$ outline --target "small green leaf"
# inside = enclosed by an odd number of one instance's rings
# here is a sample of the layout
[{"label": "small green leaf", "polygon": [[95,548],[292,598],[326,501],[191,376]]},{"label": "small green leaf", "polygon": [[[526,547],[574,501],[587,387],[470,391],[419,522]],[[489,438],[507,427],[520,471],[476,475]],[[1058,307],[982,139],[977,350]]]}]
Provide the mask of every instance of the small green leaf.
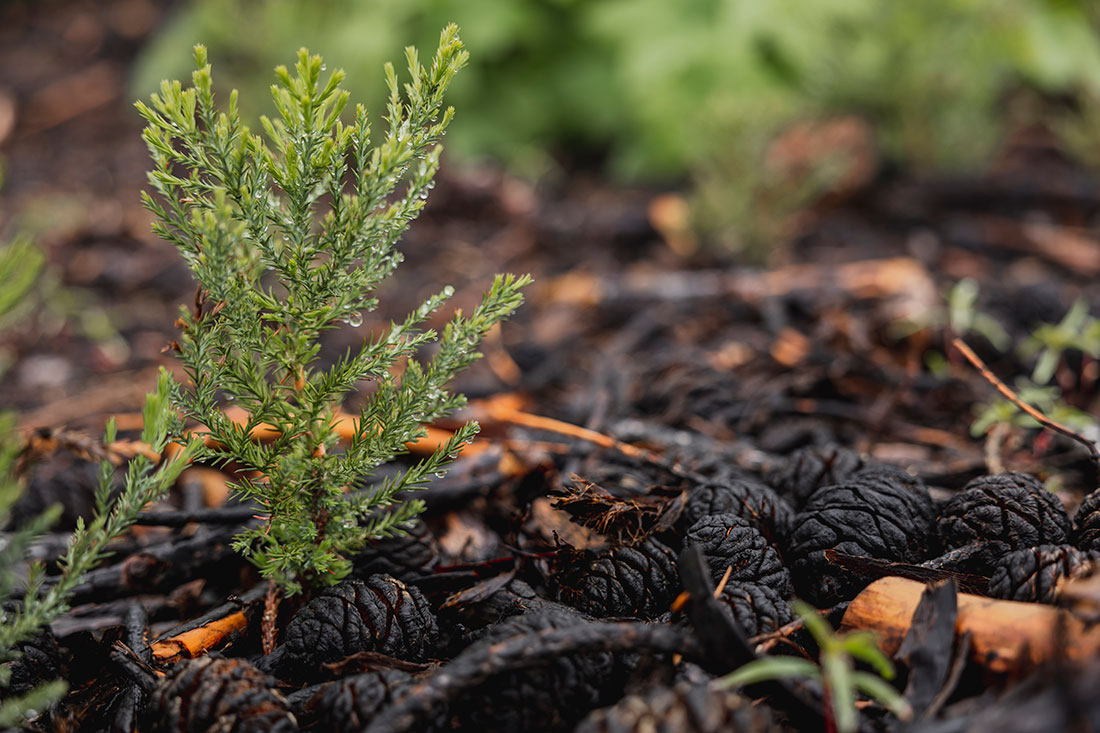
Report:
[{"label": "small green leaf", "polygon": [[880,676],[886,679],[893,679],[895,672],[893,664],[879,647],[876,634],[866,631],[858,631],[849,633],[843,637],[843,648],[854,658],[865,662],[873,666]]},{"label": "small green leaf", "polygon": [[906,721],[912,717],[913,712],[910,703],[894,687],[880,677],[865,672],[855,671],[852,676],[853,683],[858,690],[880,704],[901,720]]},{"label": "small green leaf", "polygon": [[844,654],[838,653],[822,652],[821,665],[823,684],[832,701],[832,710],[838,733],[854,733],[858,728],[858,712],[855,707],[855,694],[851,659]]},{"label": "small green leaf", "polygon": [[744,664],[733,672],[719,679],[715,684],[725,688],[740,687],[768,680],[796,678],[821,679],[821,670],[817,665],[806,659],[795,657],[768,656]]}]

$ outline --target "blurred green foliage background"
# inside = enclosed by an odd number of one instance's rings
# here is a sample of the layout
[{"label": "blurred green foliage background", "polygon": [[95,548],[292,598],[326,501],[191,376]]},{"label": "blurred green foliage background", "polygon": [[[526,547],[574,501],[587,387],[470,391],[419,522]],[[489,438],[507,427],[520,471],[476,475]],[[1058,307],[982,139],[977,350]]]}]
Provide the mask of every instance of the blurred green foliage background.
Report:
[{"label": "blurred green foliage background", "polygon": [[[410,42],[428,50],[445,22],[457,22],[472,56],[470,68],[457,80],[449,100],[459,111],[447,145],[451,159],[498,159],[517,172],[537,178],[563,160],[597,166],[623,180],[701,184],[696,221],[715,232],[740,227],[742,244],[753,237],[752,216],[761,216],[761,190],[773,185],[763,159],[769,140],[793,122],[856,115],[867,123],[882,156],[918,170],[959,170],[979,165],[1011,126],[1057,110],[1068,140],[1098,148],[1073,120],[1100,120],[1100,12],[1087,0],[363,0],[196,0],[183,6],[146,51],[135,78],[134,94],[145,99],[162,78],[180,78],[190,72],[190,47],[198,41],[207,44],[223,85],[241,88],[245,105],[265,99],[272,68],[291,59],[303,44],[346,70],[355,96],[375,100],[376,117],[382,109],[379,67]],[[844,172],[823,167],[792,188],[762,197],[779,211],[800,203]],[[756,236],[774,234],[757,226]]]}]

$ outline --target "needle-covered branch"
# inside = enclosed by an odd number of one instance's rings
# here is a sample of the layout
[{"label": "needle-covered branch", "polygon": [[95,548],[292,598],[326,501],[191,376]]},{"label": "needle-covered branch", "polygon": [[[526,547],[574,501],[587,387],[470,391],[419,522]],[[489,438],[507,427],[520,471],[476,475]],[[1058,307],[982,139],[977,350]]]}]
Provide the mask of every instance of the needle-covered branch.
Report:
[{"label": "needle-covered branch", "polygon": [[[154,162],[144,203],[155,216],[154,231],[177,246],[201,286],[195,304],[181,313],[179,350],[188,380],[173,393],[181,412],[207,428],[203,460],[234,464],[253,473],[234,488],[263,507],[269,522],[238,535],[235,546],[291,593],[304,583],[334,583],[351,571],[346,555],[371,538],[397,533],[423,509],[419,502],[400,503],[399,493],[422,487],[432,475],[440,474],[478,428],[470,423],[437,451],[365,496],[347,492],[425,433],[424,425],[466,404],[464,396],[447,391],[455,376],[480,356],[476,347],[491,327],[519,307],[527,277],[498,276],[472,315],[456,314],[440,335],[424,325],[454,292],[448,285],[386,333],[374,334],[326,369],[319,364],[321,334],[342,324],[358,327],[378,303],[372,292],[404,259],[396,243],[423,208],[439,165],[440,141],[454,113],[442,105],[446,88],[468,59],[454,26],[449,26],[430,64],[422,64],[414,48],[406,51],[409,80],[402,84],[391,64],[385,70],[389,91],[384,133],[375,144],[365,108],[360,105],[344,120],[350,96],[341,89],[342,70],[326,75],[322,59],[301,49],[294,70],[279,66],[272,92],[277,115],[261,119],[262,134],[255,134],[240,120],[234,91],[224,112],[217,108],[206,50],[197,46],[191,87],[167,81],[149,103],[136,105],[148,124],[143,135]],[[344,396],[363,381],[374,382],[351,442],[340,452],[336,418]],[[219,407],[223,398],[232,400],[249,415],[244,425],[227,419]],[[262,444],[251,439],[259,425],[271,426],[277,437]]]}]

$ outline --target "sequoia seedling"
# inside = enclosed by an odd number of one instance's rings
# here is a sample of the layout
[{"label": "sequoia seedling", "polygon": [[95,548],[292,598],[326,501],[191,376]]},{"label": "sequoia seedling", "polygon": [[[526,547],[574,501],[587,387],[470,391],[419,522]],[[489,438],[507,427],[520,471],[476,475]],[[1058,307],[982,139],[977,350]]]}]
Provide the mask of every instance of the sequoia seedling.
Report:
[{"label": "sequoia seedling", "polygon": [[[165,81],[149,105],[136,104],[148,124],[143,135],[155,164],[148,178],[156,195],[145,193],[144,204],[155,215],[154,232],[175,244],[200,283],[194,307],[182,312],[178,347],[187,375],[187,385],[178,385],[173,397],[184,415],[206,427],[205,460],[241,467],[237,493],[258,503],[269,521],[238,536],[234,545],[291,594],[307,583],[335,584],[351,570],[347,554],[368,539],[397,533],[423,509],[422,501],[400,501],[399,492],[424,487],[477,432],[476,423],[465,424],[435,454],[364,492],[351,489],[425,433],[422,426],[465,405],[464,397],[446,389],[453,377],[480,356],[475,349],[487,330],[519,306],[526,277],[499,276],[469,318],[457,312],[440,336],[421,325],[454,291],[445,286],[408,317],[325,369],[319,365],[320,336],[343,323],[357,326],[378,301],[370,294],[403,261],[395,243],[423,207],[439,164],[439,142],[454,113],[442,105],[444,91],[468,58],[454,26],[444,29],[435,58],[422,66],[415,48],[406,49],[410,82],[400,85],[392,65],[385,66],[389,93],[386,134],[373,148],[366,109],[359,104],[348,124],[340,120],[350,95],[340,88],[344,73],[336,70],[324,80],[322,59],[301,49],[294,74],[279,66],[272,92],[278,116],[261,119],[264,135],[254,134],[241,122],[234,90],[223,113],[217,110],[206,49],[197,45],[192,87]],[[334,417],[344,395],[365,379],[375,383],[349,444],[338,452]],[[234,401],[248,416],[243,425],[230,420],[219,406],[220,396]],[[261,424],[274,427],[275,438],[264,444],[251,435]],[[431,344],[435,355],[428,361],[422,351]]]}]

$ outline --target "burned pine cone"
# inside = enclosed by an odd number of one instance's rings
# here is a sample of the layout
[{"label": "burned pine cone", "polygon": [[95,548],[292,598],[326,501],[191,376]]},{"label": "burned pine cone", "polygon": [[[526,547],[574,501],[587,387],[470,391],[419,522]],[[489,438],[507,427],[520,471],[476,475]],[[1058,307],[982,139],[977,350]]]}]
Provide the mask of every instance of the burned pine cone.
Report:
[{"label": "burned pine cone", "polygon": [[851,479],[866,483],[876,481],[885,482],[897,487],[908,489],[917,503],[913,506],[924,514],[935,517],[935,506],[928,491],[927,487],[920,478],[896,466],[882,464],[866,466],[852,474]]},{"label": "burned pine cone", "polygon": [[146,707],[144,731],[151,733],[205,733],[211,730],[238,733],[289,732],[298,730],[297,721],[287,708],[286,700],[272,689],[276,682],[244,660],[207,657],[186,661],[160,682],[151,695]]},{"label": "burned pine cone", "polygon": [[769,487],[759,482],[746,479],[727,483],[698,485],[689,492],[681,519],[682,526],[689,527],[705,516],[732,513],[747,521],[758,529],[770,543],[777,547],[782,545],[789,532],[794,513],[789,504]]},{"label": "burned pine cone", "polygon": [[0,687],[0,699],[25,695],[41,684],[61,677],[62,653],[54,634],[47,628],[33,637],[14,645],[13,649],[19,656],[5,665],[11,673],[6,687]]},{"label": "burned pine cone", "polygon": [[1073,544],[1081,550],[1092,551],[1100,551],[1100,488],[1085,497],[1074,516],[1073,523]]},{"label": "burned pine cone", "polygon": [[1018,473],[1007,473],[980,477],[972,480],[962,490],[943,505],[937,523],[946,548],[953,549],[977,542],[1002,541],[1014,549],[1023,549],[1045,544],[1056,545],[1067,544],[1070,533],[1070,520],[1060,500],[1032,476]]},{"label": "burned pine cone", "polygon": [[613,706],[594,711],[585,718],[576,729],[576,733],[716,733],[720,731],[736,733],[763,733],[776,730],[777,724],[765,706],[754,706],[752,701],[732,691],[719,690],[709,686],[681,683],[672,688],[660,688],[643,696],[633,695],[625,697]]},{"label": "burned pine cone", "polygon": [[438,628],[436,618],[419,589],[388,576],[374,575],[364,581],[352,578],[324,591],[300,610],[287,625],[283,645],[274,653],[281,655],[277,666],[287,678],[295,678],[317,668],[322,663],[337,661],[357,652],[372,651],[408,660],[421,660],[427,656],[438,638]]},{"label": "burned pine cone", "polygon": [[[492,676],[475,691],[454,703],[451,710],[452,729],[516,731],[528,732],[569,730],[591,709],[610,704],[621,696],[629,675],[627,663],[609,651],[548,656],[540,666],[515,670]],[[581,627],[592,620],[567,608],[557,606],[511,618],[494,626],[468,649],[492,645],[515,636],[540,631]]]},{"label": "burned pine cone", "polygon": [[362,673],[327,684],[307,701],[298,717],[304,730],[350,733],[363,730],[379,712],[399,697],[415,679],[409,673],[395,669],[379,669]]},{"label": "burned pine cone", "polygon": [[1000,559],[989,583],[989,596],[1006,600],[1047,603],[1054,602],[1059,583],[1087,572],[1090,564],[1100,561],[1100,552],[1087,552],[1068,545],[1044,545],[1036,547],[1013,551]]},{"label": "burned pine cone", "polygon": [[851,598],[870,582],[829,562],[823,551],[832,549],[842,553],[892,562],[919,563],[936,547],[933,503],[924,486],[911,477],[905,482],[894,480],[891,473],[875,471],[853,477],[844,483],[819,489],[796,516],[788,552],[797,593],[821,608]]},{"label": "burned pine cone", "polygon": [[636,545],[615,548],[582,565],[579,570],[567,571],[560,580],[559,600],[593,617],[634,616],[653,618],[667,611],[673,597],[679,589],[679,579],[672,550],[656,540],[649,539]]},{"label": "burned pine cone", "polygon": [[417,519],[404,535],[398,535],[370,542],[352,558],[354,577],[365,578],[377,574],[387,575],[408,582],[429,573],[439,563],[439,555],[434,536],[424,520]]},{"label": "burned pine cone", "polygon": [[857,452],[838,446],[812,446],[797,450],[783,463],[769,472],[764,480],[781,496],[788,500],[795,509],[799,510],[818,488],[842,483],[866,465],[863,459]]},{"label": "burned pine cone", "polygon": [[716,599],[723,612],[727,614],[748,637],[752,637],[772,632],[794,620],[794,614],[787,600],[772,588],[765,585],[733,581],[727,583]]},{"label": "burned pine cone", "polygon": [[717,583],[724,576],[727,568],[732,568],[729,580],[768,586],[781,596],[788,597],[792,592],[790,575],[776,551],[753,525],[735,514],[722,514],[704,517],[690,527],[685,538],[685,545],[698,545],[707,559],[713,578]]}]

